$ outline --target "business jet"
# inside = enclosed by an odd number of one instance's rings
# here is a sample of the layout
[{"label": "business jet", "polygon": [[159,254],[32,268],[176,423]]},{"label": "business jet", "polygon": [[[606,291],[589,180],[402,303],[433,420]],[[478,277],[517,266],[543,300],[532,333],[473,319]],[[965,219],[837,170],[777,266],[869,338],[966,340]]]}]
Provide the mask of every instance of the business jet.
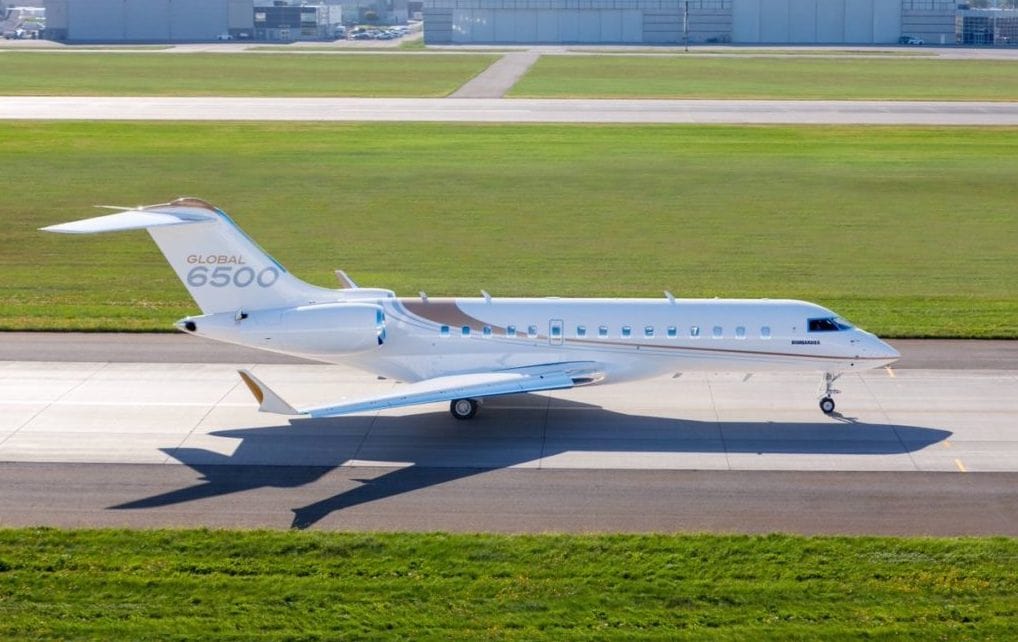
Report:
[{"label": "business jet", "polygon": [[835,413],[833,382],[843,373],[888,365],[901,356],[892,347],[817,304],[795,300],[679,299],[666,292],[660,299],[502,298],[483,292],[479,298],[399,298],[390,290],[360,287],[339,270],[340,289],[318,287],[299,280],[264,251],[221,210],[196,198],[180,198],[171,203],[133,208],[111,208],[117,213],[41,228],[50,232],[85,234],[146,229],[203,313],[177,321],[177,329],[214,340],[332,363],[342,363],[404,383],[392,393],[301,408],[291,406],[246,369],[238,372],[264,412],[319,417],[449,401],[452,416],[463,421],[475,416],[480,400],[488,397],[638,380],[678,372],[703,371],[715,372],[814,371],[822,375],[818,397],[824,414]]}]

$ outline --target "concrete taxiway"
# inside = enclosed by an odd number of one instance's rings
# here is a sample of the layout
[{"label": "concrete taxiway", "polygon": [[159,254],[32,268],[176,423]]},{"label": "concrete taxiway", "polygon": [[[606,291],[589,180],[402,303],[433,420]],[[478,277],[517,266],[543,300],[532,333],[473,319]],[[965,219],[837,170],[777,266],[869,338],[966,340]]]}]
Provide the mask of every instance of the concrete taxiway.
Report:
[{"label": "concrete taxiway", "polygon": [[[815,406],[816,377],[804,374],[685,374],[638,383],[491,399],[472,422],[456,422],[441,404],[313,421],[260,414],[234,369],[251,363],[216,364],[0,361],[0,436],[1,524],[186,525],[475,530],[765,530],[947,534],[984,533],[1018,534],[1018,370],[884,370],[850,374],[838,382],[840,416],[824,417]],[[399,385],[338,366],[261,363],[254,371],[296,405],[385,391]]]},{"label": "concrete taxiway", "polygon": [[720,124],[806,124],[1018,126],[1018,103],[906,101],[680,100],[606,100],[464,98],[460,99],[366,98],[83,97],[14,97],[0,97],[0,120],[100,120],[251,121],[333,121],[502,122]]}]

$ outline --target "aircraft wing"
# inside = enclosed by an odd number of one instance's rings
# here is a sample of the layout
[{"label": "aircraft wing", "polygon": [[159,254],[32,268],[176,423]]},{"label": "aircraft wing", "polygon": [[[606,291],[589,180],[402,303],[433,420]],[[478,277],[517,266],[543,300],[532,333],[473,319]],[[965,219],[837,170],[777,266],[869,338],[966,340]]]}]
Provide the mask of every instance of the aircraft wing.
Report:
[{"label": "aircraft wing", "polygon": [[240,370],[239,374],[259,403],[259,411],[288,415],[301,415],[315,418],[330,417],[359,412],[469,398],[474,399],[493,396],[569,388],[598,382],[605,378],[599,364],[592,362],[568,362],[489,372],[445,376],[399,385],[396,391],[382,395],[305,408],[295,408],[286,402],[247,370]]}]

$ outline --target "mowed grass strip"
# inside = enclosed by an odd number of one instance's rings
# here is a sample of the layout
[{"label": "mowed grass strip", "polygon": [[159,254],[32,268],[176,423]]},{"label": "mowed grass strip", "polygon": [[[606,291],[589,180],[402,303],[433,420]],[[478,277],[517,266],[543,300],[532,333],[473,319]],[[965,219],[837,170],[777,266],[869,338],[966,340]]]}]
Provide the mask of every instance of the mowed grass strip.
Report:
[{"label": "mowed grass strip", "polygon": [[639,56],[577,56],[543,56],[510,91],[512,97],[577,98],[784,99],[1009,101],[1018,99],[1018,66],[1010,61],[968,60],[887,59],[761,58],[746,59],[726,58]]},{"label": "mowed grass strip", "polygon": [[497,60],[497,55],[338,54],[334,55],[306,54],[76,53],[0,53],[0,62],[4,66],[2,95],[134,96],[246,96],[441,97],[449,94]]},{"label": "mowed grass strip", "polygon": [[496,296],[661,296],[666,288],[681,297],[757,297],[809,299],[828,306],[864,327],[888,336],[1018,337],[1018,216],[1018,128],[764,127],[243,123],[6,123],[0,159],[6,189],[0,191],[0,328],[12,329],[164,330],[197,308],[144,232],[89,236],[46,235],[38,227],[101,214],[92,204],[132,205],[165,202],[179,195],[199,196],[216,203],[296,275],[320,285],[335,286],[333,269],[345,268],[359,284],[393,289],[400,295],[477,295],[483,287]]},{"label": "mowed grass strip", "polygon": [[223,639],[604,639],[608,638],[697,639],[1012,639],[1018,632],[1018,542],[1013,539],[915,539],[764,536],[658,535],[528,536],[215,531],[69,531],[20,529],[0,531],[0,637],[7,639]]}]

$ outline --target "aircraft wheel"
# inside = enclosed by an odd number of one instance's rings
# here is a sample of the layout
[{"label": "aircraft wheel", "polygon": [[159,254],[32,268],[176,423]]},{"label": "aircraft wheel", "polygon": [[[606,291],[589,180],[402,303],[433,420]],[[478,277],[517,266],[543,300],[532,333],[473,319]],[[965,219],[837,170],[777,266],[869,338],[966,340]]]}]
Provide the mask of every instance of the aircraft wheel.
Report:
[{"label": "aircraft wheel", "polygon": [[478,402],[474,399],[457,399],[450,402],[450,411],[453,417],[459,420],[468,420],[473,418],[476,414],[478,407]]},{"label": "aircraft wheel", "polygon": [[825,397],[821,399],[819,405],[822,412],[829,415],[833,413],[835,409],[835,403],[833,399],[829,397]]}]

